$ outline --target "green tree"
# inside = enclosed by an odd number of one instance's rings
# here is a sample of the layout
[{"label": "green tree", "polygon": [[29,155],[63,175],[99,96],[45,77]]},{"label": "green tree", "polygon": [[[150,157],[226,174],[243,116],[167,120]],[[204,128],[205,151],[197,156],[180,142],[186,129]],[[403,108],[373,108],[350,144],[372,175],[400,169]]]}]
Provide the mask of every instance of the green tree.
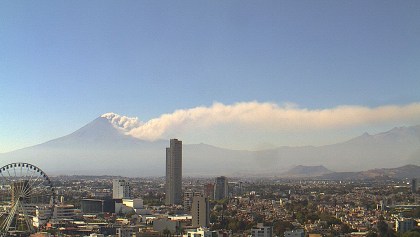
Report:
[{"label": "green tree", "polygon": [[377,237],[377,234],[375,232],[371,231],[369,231],[369,233],[365,236],[368,237]]},{"label": "green tree", "polygon": [[420,218],[420,207],[417,207],[414,211],[413,209],[412,216],[415,218]]},{"label": "green tree", "polygon": [[273,230],[275,234],[279,236],[283,236],[284,232],[287,230],[293,230],[294,228],[294,227],[290,222],[286,221],[277,221],[273,223]]},{"label": "green tree", "polygon": [[171,235],[171,233],[169,229],[165,228],[162,233],[163,233],[163,235],[167,237]]},{"label": "green tree", "polygon": [[344,233],[351,233],[352,231],[352,230],[348,224],[342,223],[341,226],[341,232]]},{"label": "green tree", "polygon": [[237,232],[239,228],[238,227],[239,225],[237,220],[235,219],[231,219],[229,220],[228,229],[229,229],[236,233]]},{"label": "green tree", "polygon": [[420,237],[420,233],[416,231],[409,231],[411,232],[407,232],[402,235],[402,237]]},{"label": "green tree", "polygon": [[395,237],[396,235],[396,234],[389,226],[385,221],[383,217],[381,216],[378,221],[377,226],[379,236],[384,237]]}]

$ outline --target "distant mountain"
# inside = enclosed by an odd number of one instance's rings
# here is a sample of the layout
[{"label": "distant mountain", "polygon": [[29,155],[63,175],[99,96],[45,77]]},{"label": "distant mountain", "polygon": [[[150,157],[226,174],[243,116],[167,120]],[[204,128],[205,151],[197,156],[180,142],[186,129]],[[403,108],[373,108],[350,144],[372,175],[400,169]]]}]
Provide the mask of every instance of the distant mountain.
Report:
[{"label": "distant mountain", "polygon": [[162,175],[164,160],[162,155],[168,141],[160,140],[153,142],[141,140],[124,134],[122,130],[112,124],[105,117],[99,117],[80,129],[66,136],[55,139],[41,144],[0,155],[0,162],[5,163],[20,161],[32,163],[40,167],[45,171],[51,174],[106,175],[147,176],[155,176]]},{"label": "distant mountain", "polygon": [[420,178],[420,166],[414,165],[406,165],[401,167],[396,168],[392,168],[386,169],[387,168],[379,169],[373,169],[365,171],[357,172],[336,172],[328,174],[322,175],[321,178],[326,179],[342,180],[351,179],[363,179],[361,180],[370,179],[389,179],[387,178],[403,179]]},{"label": "distant mountain", "polygon": [[[218,175],[235,176],[278,176],[295,166],[302,165],[301,170],[296,172],[316,174],[316,171],[305,170],[304,166],[315,166],[324,165],[335,171],[357,171],[378,168],[390,168],[410,164],[420,165],[420,126],[395,128],[385,133],[374,135],[365,134],[343,143],[317,147],[308,146],[302,147],[281,147],[274,149],[255,151],[235,150],[225,149],[205,144],[183,144],[183,170],[184,176],[214,176]],[[169,146],[169,141],[164,140],[150,141],[141,140],[125,134],[124,130],[113,124],[107,117],[99,117],[80,129],[68,135],[34,146],[7,153],[0,154],[0,166],[17,161],[33,163],[52,175],[66,174],[89,175],[153,176],[163,176],[165,171],[165,147]],[[319,172],[323,172],[321,166]]]},{"label": "distant mountain", "polygon": [[305,166],[299,165],[294,167],[286,172],[281,174],[280,177],[292,177],[290,178],[297,177],[316,177],[321,176],[327,174],[333,173],[333,171],[329,170],[323,166],[322,165],[318,166]]}]

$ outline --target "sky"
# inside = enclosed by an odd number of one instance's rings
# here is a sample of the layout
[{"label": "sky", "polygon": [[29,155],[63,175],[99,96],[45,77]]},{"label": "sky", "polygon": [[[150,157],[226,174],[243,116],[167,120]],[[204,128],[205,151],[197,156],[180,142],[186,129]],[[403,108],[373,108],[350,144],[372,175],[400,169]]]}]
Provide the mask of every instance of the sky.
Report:
[{"label": "sky", "polygon": [[203,142],[235,149],[255,149],[275,146],[322,145],[345,141],[366,131],[372,133],[384,131],[396,126],[420,125],[420,1],[172,1],[0,1],[0,153],[38,144],[70,133],[105,113],[111,112],[132,118],[139,122],[131,133],[144,139],[178,137],[189,143]]}]

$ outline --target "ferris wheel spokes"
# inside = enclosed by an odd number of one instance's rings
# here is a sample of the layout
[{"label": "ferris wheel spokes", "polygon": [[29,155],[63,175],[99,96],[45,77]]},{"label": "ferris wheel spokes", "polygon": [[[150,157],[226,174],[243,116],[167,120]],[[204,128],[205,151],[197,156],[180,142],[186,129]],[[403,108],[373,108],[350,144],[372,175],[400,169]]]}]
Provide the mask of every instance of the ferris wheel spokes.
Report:
[{"label": "ferris wheel spokes", "polygon": [[[55,195],[53,186],[48,176],[42,170],[35,166],[27,163],[13,163],[0,168],[0,207],[3,206],[3,209],[0,208],[0,236],[9,236],[16,233],[25,235],[25,236],[35,232],[36,228],[42,228],[48,221],[52,215],[55,202]],[[44,221],[42,223],[34,220],[39,219],[41,216]]]}]

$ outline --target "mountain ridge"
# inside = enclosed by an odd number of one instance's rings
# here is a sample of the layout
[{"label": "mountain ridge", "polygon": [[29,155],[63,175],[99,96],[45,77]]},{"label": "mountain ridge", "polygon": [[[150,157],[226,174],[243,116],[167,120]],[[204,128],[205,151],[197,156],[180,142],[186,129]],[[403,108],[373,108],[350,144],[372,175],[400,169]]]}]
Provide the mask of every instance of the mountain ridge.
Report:
[{"label": "mountain ridge", "polygon": [[334,173],[334,172],[328,169],[324,166],[323,165],[311,166],[298,165],[296,166],[281,174],[280,173],[280,177],[289,177],[293,178],[302,177],[316,177],[321,176],[325,174]]},{"label": "mountain ridge", "polygon": [[392,178],[399,179],[403,179],[420,178],[420,166],[411,164],[410,164],[399,167],[393,168],[379,168],[373,169],[357,172],[336,172],[323,175],[319,176],[319,178],[326,179],[346,180],[347,179],[359,179],[363,180],[370,179],[388,179]]},{"label": "mountain ridge", "polygon": [[[389,168],[409,164],[420,164],[420,125],[410,127],[398,127],[385,132],[374,135],[365,134],[342,143],[338,143],[324,146],[308,146],[294,147],[284,146],[276,148],[255,151],[226,149],[202,143],[198,144],[185,144],[183,150],[184,175],[209,176],[233,174],[244,175],[262,174],[276,176],[297,165],[312,166],[325,165],[335,171],[359,171],[368,168]],[[165,148],[170,145],[168,140],[146,141],[126,134],[124,129],[114,125],[109,119],[101,116],[72,133],[40,144],[5,153],[0,154],[0,163],[20,161],[30,162],[52,172],[67,174],[113,174],[118,175],[122,172],[130,176],[159,176],[164,174],[165,160]],[[123,126],[135,126],[132,124],[123,124]],[[376,167],[379,163],[383,167]]]}]

